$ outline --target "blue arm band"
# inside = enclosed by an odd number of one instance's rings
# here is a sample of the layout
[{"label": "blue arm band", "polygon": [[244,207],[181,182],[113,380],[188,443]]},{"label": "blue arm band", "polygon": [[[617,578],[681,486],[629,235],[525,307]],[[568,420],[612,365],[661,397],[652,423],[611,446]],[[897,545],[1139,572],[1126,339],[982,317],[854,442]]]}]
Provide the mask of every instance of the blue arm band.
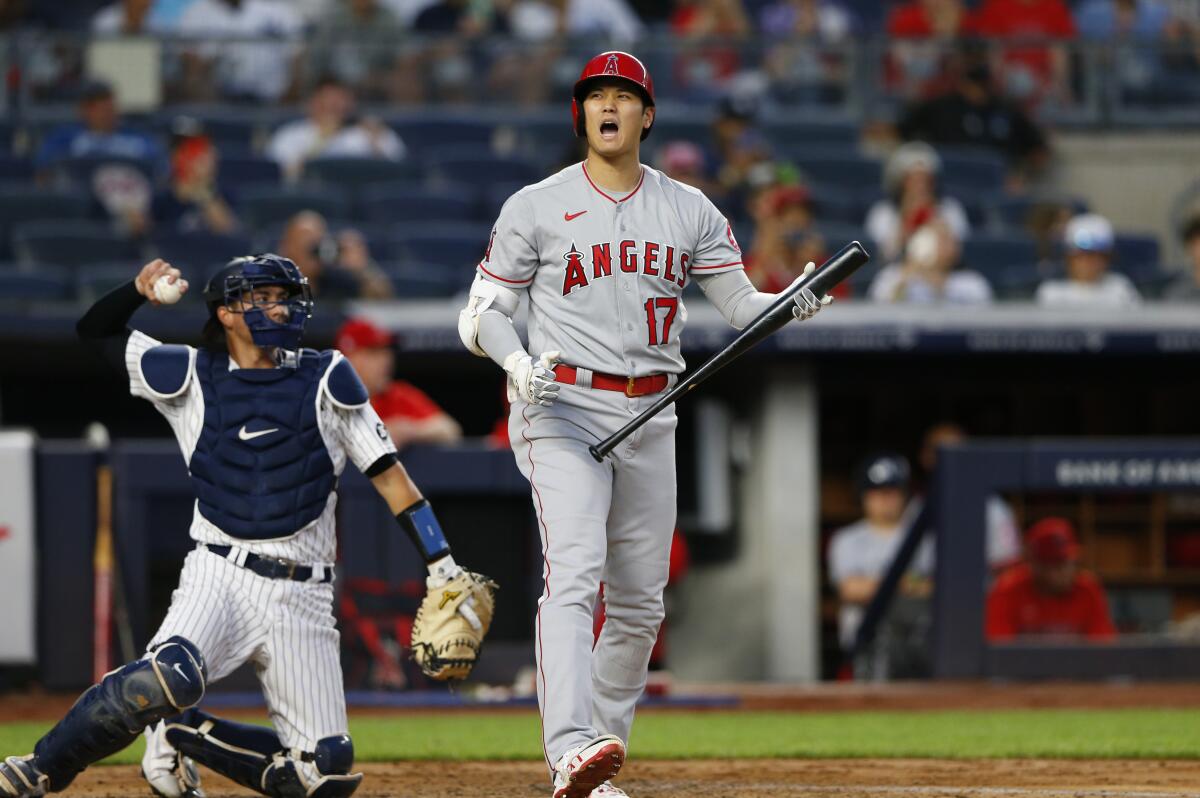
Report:
[{"label": "blue arm band", "polygon": [[397,521],[406,532],[428,564],[445,556],[450,553],[450,548],[428,501],[422,499],[395,516]]}]

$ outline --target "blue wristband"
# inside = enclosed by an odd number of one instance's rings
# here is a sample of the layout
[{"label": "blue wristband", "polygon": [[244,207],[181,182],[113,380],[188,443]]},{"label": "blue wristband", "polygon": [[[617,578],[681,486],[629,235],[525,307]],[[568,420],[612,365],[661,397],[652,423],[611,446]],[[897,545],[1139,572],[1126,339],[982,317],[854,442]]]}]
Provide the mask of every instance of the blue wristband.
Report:
[{"label": "blue wristband", "polygon": [[424,558],[426,563],[430,563],[445,556],[450,553],[450,548],[428,500],[422,499],[395,516],[397,520]]}]

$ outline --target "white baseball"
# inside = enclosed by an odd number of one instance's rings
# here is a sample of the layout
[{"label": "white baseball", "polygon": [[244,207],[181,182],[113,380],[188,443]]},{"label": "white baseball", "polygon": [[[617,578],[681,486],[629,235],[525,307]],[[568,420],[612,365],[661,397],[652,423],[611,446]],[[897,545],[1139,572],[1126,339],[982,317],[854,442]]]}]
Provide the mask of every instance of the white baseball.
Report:
[{"label": "white baseball", "polygon": [[169,275],[162,275],[157,279],[153,285],[153,291],[156,299],[163,304],[173,304],[179,301],[182,295],[181,284],[181,278],[177,278],[175,282],[169,282]]}]

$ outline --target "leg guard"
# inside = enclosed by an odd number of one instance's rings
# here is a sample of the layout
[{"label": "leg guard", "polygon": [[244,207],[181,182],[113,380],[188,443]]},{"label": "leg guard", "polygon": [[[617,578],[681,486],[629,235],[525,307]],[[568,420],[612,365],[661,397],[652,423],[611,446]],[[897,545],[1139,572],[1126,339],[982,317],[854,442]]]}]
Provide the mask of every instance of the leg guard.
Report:
[{"label": "leg guard", "polygon": [[277,735],[269,728],[220,719],[198,710],[193,709],[168,722],[166,729],[167,741],[182,754],[248,788],[274,798],[341,798],[353,794],[362,779],[362,774],[349,774],[353,759],[353,746],[348,735],[324,738],[318,742],[314,752],[303,752],[284,748]]},{"label": "leg guard", "polygon": [[181,637],[171,637],[142,658],[108,674],[102,681],[85,692],[62,720],[36,744],[34,752],[37,768],[48,777],[50,792],[61,791],[87,766],[128,746],[146,726],[197,704],[204,696],[206,672],[201,654],[191,642]]}]

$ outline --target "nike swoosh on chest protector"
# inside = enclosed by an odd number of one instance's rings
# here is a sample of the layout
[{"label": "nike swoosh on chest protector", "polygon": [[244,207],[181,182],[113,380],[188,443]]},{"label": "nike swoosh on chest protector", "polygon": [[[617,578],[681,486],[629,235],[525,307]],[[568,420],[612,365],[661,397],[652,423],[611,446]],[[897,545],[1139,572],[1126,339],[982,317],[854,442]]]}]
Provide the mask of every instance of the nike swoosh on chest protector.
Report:
[{"label": "nike swoosh on chest protector", "polygon": [[274,428],[252,432],[248,432],[245,425],[239,430],[238,435],[239,439],[243,441],[247,441],[273,433],[278,431],[278,428]]}]

